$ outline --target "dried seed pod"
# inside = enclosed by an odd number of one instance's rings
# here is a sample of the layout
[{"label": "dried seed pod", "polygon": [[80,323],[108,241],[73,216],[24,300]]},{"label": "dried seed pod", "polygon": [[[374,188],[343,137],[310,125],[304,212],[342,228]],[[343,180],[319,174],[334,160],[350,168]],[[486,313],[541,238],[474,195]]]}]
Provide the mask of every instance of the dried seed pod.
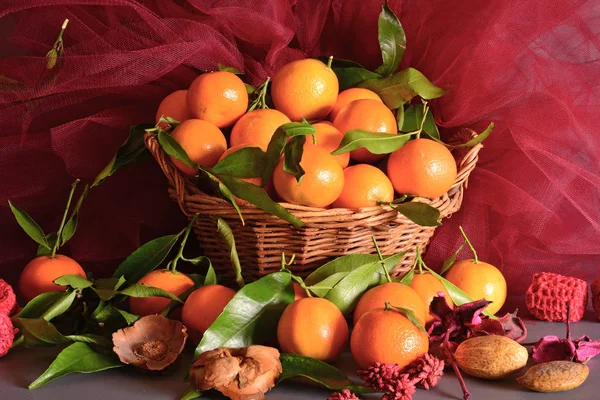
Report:
[{"label": "dried seed pod", "polygon": [[554,361],[536,365],[531,368],[522,376],[517,379],[518,383],[531,390],[539,392],[552,392],[567,391],[575,388],[584,383],[589,374],[589,368],[584,364],[567,361]]},{"label": "dried seed pod", "polygon": [[491,335],[487,336],[480,336],[471,338],[463,342],[458,346],[454,355],[456,362],[461,369],[468,374],[479,378],[493,380],[502,379],[524,367],[528,359],[528,353],[527,349],[512,339],[502,336]]}]

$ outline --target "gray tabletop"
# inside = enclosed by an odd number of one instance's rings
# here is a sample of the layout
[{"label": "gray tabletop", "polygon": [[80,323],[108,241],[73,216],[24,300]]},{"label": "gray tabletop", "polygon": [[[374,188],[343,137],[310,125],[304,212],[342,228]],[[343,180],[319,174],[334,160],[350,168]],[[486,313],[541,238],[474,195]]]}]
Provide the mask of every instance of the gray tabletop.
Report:
[{"label": "gray tabletop", "polygon": [[[143,373],[130,368],[122,368],[88,375],[74,374],[52,382],[43,387],[30,391],[25,388],[31,382],[50,364],[59,349],[25,349],[21,348],[13,351],[0,360],[0,400],[44,400],[48,399],[123,400],[160,400],[165,399],[176,400],[188,385],[182,381],[192,361],[189,350],[168,373],[157,374]],[[530,392],[522,388],[513,381],[493,382],[467,378],[467,384],[474,400],[506,400],[510,399],[537,400],[575,399],[580,400],[600,399],[600,355],[589,362],[590,375],[586,382],[578,388],[568,392],[549,394]],[[326,399],[331,392],[305,383],[286,382],[280,385],[267,394],[267,399],[273,400],[286,399]],[[452,372],[447,371],[439,385],[429,391],[419,390],[414,396],[414,400],[441,399],[461,399],[462,395],[458,382]],[[532,342],[547,334],[553,334],[562,337],[566,332],[563,324],[553,324],[527,320],[528,334],[527,342]],[[573,337],[586,334],[595,339],[600,338],[600,322],[595,321],[589,312],[585,320],[572,325]],[[336,366],[351,374],[356,367],[349,354],[345,353]],[[223,399],[217,394],[211,393],[202,398],[213,399]],[[368,395],[364,399],[378,399],[381,395]]]}]

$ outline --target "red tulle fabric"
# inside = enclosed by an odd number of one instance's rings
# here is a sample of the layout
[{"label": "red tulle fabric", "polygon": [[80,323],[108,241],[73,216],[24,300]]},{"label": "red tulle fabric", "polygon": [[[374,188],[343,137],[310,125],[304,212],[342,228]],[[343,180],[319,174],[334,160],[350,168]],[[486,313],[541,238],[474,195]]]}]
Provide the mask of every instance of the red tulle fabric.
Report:
[{"label": "red tulle fabric", "polygon": [[[373,69],[381,63],[377,39],[377,18],[383,1],[355,0],[189,0],[185,1],[79,0],[4,0],[0,6],[0,198],[0,276],[14,282],[21,268],[34,254],[37,246],[20,231],[7,206],[8,199],[29,212],[48,232],[57,229],[70,184],[75,178],[94,179],[127,136],[129,125],[152,121],[159,101],[168,93],[186,87],[200,71],[215,69],[218,62],[244,70],[255,84],[291,60],[309,56],[328,55],[356,60]],[[438,122],[445,128],[467,126],[482,130],[492,120],[497,127],[485,144],[478,167],[473,172],[461,211],[440,226],[426,259],[435,268],[461,242],[457,226],[462,225],[479,251],[479,257],[500,267],[507,277],[510,292],[524,294],[533,272],[552,271],[589,280],[600,274],[600,144],[597,131],[600,121],[600,8],[596,0],[579,0],[427,1],[390,1],[390,7],[399,15],[407,34],[407,50],[401,67],[413,66],[450,92],[432,105]],[[165,178],[152,160],[120,171],[91,192],[81,212],[79,230],[65,251],[97,274],[108,274],[119,261],[147,239],[180,230],[186,220],[167,196]],[[46,73],[44,56],[51,46],[65,17],[71,20],[64,37],[66,54],[60,71],[53,75]]]}]

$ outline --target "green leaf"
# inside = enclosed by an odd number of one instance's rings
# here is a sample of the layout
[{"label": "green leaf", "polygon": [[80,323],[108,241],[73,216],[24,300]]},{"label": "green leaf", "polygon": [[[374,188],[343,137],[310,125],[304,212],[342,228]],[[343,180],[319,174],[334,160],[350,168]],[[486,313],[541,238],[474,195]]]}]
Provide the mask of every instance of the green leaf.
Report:
[{"label": "green leaf", "polygon": [[302,159],[304,145],[306,141],[306,136],[294,136],[286,145],[284,151],[284,159],[283,168],[284,172],[288,173],[294,176],[299,185],[305,172],[300,164]]},{"label": "green leaf", "polygon": [[244,223],[243,216],[235,198],[231,190],[223,183],[221,178],[228,175],[222,175],[218,177],[214,175],[209,171],[203,168],[199,168],[200,176],[206,178],[218,195],[228,201],[233,206],[237,213],[243,225]]},{"label": "green leaf", "polygon": [[[362,265],[355,268],[328,292],[325,298],[331,301],[339,308],[341,312],[345,314],[353,310],[360,297],[369,287],[378,269],[383,269],[378,256],[376,256],[376,261]],[[404,257],[405,252],[385,257],[383,261],[388,272]]]},{"label": "green leaf", "polygon": [[372,90],[378,94],[386,105],[391,109],[396,109],[408,102],[417,95],[424,99],[428,100],[441,97],[446,91],[434,85],[420,72],[413,68],[408,68],[398,72],[391,76],[380,79],[370,79],[362,82],[357,86]]},{"label": "green leaf", "polygon": [[63,314],[70,308],[74,301],[77,294],[74,290],[70,292],[48,292],[39,295],[26,304],[24,308],[19,313],[16,317],[32,319],[41,318],[50,321],[58,316]]},{"label": "green leaf", "polygon": [[454,264],[456,260],[456,258],[458,254],[463,248],[466,243],[463,240],[463,242],[455,252],[447,259],[443,262],[440,272],[440,275],[442,275],[450,269]]},{"label": "green leaf", "polygon": [[190,386],[181,397],[180,400],[190,400],[198,398],[202,396],[202,392],[198,391],[191,386]]},{"label": "green leaf", "polygon": [[218,282],[217,278],[216,273],[212,264],[209,259],[209,265],[204,281],[204,285],[217,284]]},{"label": "green leaf", "polygon": [[426,116],[423,125],[423,130],[427,135],[433,139],[435,139],[440,140],[440,136],[438,128],[431,110],[430,108],[429,111]]},{"label": "green leaf", "polygon": [[159,297],[163,297],[182,303],[181,299],[177,296],[163,289],[144,284],[136,283],[120,291],[108,289],[96,289],[96,292],[101,300],[108,301],[117,295],[123,295],[136,298]]},{"label": "green leaf", "polygon": [[165,152],[169,155],[189,166],[197,169],[198,165],[190,159],[187,153],[179,143],[169,134],[164,131],[159,130],[157,134],[157,138],[160,145]]},{"label": "green leaf", "polygon": [[287,143],[287,139],[294,136],[309,135],[313,135],[316,130],[312,125],[302,122],[293,122],[283,125],[278,128],[273,135],[268,145],[267,152],[267,162],[262,177],[263,187],[268,182],[275,167]]},{"label": "green leaf", "polygon": [[74,343],[61,351],[45,372],[40,375],[37,379],[28,386],[28,390],[38,388],[56,379],[72,373],[89,373],[103,371],[124,366],[114,354],[107,355],[96,352],[88,345],[84,343]]},{"label": "green leaf", "polygon": [[420,126],[423,116],[423,111],[424,109],[423,104],[412,104],[405,110],[404,117],[404,121],[401,128],[401,132],[412,132],[418,130]]},{"label": "green leaf", "polygon": [[244,75],[244,73],[240,71],[233,67],[227,66],[224,65],[219,63],[218,66],[219,71],[231,72],[232,73],[238,75]]},{"label": "green leaf", "polygon": [[421,226],[437,226],[441,225],[440,212],[438,209],[428,204],[420,202],[408,202],[399,204],[390,203],[390,206],[395,210],[400,213],[413,222]]},{"label": "green leaf", "polygon": [[245,283],[242,274],[242,269],[237,250],[235,242],[235,238],[233,232],[227,222],[221,218],[216,219],[217,224],[217,228],[219,232],[224,240],[229,250],[230,254],[230,260],[235,273],[237,283],[240,288],[244,287]]},{"label": "green leaf", "polygon": [[319,297],[325,297],[333,287],[337,284],[351,272],[349,271],[340,271],[332,274],[320,281],[311,286],[308,286],[311,292],[312,292]]},{"label": "green leaf", "polygon": [[[360,68],[364,68],[361,64],[351,60],[343,59],[333,58],[331,62],[331,68],[348,68],[353,67]],[[329,62],[330,57],[328,56],[319,56],[315,58],[327,65]]]},{"label": "green leaf", "polygon": [[405,275],[400,281],[400,283],[402,283],[408,286],[412,283],[414,276],[414,265]]},{"label": "green leaf", "polygon": [[494,123],[490,123],[490,125],[483,132],[479,134],[475,137],[467,142],[463,144],[451,146],[449,147],[456,148],[468,148],[476,146],[478,144],[482,143],[491,133],[494,127]]},{"label": "green leaf", "polygon": [[40,227],[26,212],[13,205],[9,199],[8,203],[13,214],[18,223],[28,236],[41,246],[42,246],[48,249],[52,249],[51,248],[42,229]]},{"label": "green leaf", "polygon": [[[440,281],[444,286],[448,292],[452,300],[457,307],[463,304],[468,303],[474,300],[469,296],[461,289],[425,265],[423,263],[423,267]],[[488,311],[484,309],[483,314],[493,319],[496,319],[496,317]]]},{"label": "green leaf", "polygon": [[54,280],[54,283],[58,285],[67,286],[80,290],[91,287],[93,284],[92,282],[84,278],[79,275],[73,274],[67,274],[69,275],[64,275]]},{"label": "green leaf", "polygon": [[229,188],[234,195],[253,204],[262,210],[290,223],[296,227],[301,227],[305,226],[304,222],[292,214],[279,204],[273,201],[268,195],[263,188],[227,175],[219,176],[227,188]]},{"label": "green leaf", "polygon": [[240,178],[248,178],[261,177],[265,168],[267,157],[265,152],[258,147],[244,147],[230,154],[222,160],[217,163],[212,169],[212,173],[216,175],[225,174]]},{"label": "green leaf", "polygon": [[24,337],[24,346],[28,348],[39,346],[52,346],[58,344],[63,344],[73,342],[83,342],[108,347],[112,345],[111,341],[101,336],[91,334],[69,335],[65,336],[60,333],[53,324],[42,318],[37,318],[33,319],[27,318],[16,317],[12,319],[14,324],[20,330]]},{"label": "green leaf", "polygon": [[92,314],[91,318],[99,322],[107,323],[111,323],[118,327],[123,326],[123,322],[127,326],[132,324],[137,321],[140,317],[136,315],[120,309],[105,302],[101,300],[101,303]]},{"label": "green leaf", "polygon": [[410,138],[412,134],[395,134],[372,132],[361,130],[348,130],[345,134],[338,148],[331,153],[334,155],[338,155],[361,148],[365,148],[374,154],[388,154],[394,152],[405,144]]},{"label": "green leaf", "polygon": [[349,254],[337,258],[321,266],[307,277],[304,281],[306,285],[310,286],[314,285],[335,274],[341,272],[349,272],[359,267],[369,263],[373,263],[379,260],[378,256],[374,254]]},{"label": "green leaf", "polygon": [[152,240],[146,243],[136,250],[121,263],[112,276],[115,278],[125,277],[126,283],[131,283],[136,282],[144,276],[159,266],[165,259],[179,238],[180,234],[175,235],[169,235]]},{"label": "green leaf", "polygon": [[401,133],[405,118],[405,113],[404,106],[400,106],[396,111],[396,114],[397,126],[399,133],[400,131]]},{"label": "green leaf", "polygon": [[135,164],[149,157],[149,153],[145,147],[144,140],[145,130],[154,127],[150,124],[143,124],[141,125],[132,126],[128,137],[124,144],[119,148],[116,154],[102,171],[97,175],[92,184],[91,187],[97,186],[124,166]]},{"label": "green leaf", "polygon": [[220,347],[231,347],[238,348],[256,344],[266,343],[275,339],[278,321],[286,306],[295,300],[291,274],[287,272],[277,272],[265,276],[258,280],[248,284],[238,291],[221,314],[205,333],[195,352],[196,357],[202,353]]},{"label": "green leaf", "polygon": [[279,378],[279,382],[290,378],[305,377],[331,390],[341,390],[353,384],[348,377],[341,371],[335,367],[324,362],[313,358],[292,354],[284,353],[280,355],[280,360],[282,367],[282,372]]},{"label": "green leaf", "polygon": [[402,26],[396,15],[391,10],[386,4],[382,8],[378,22],[378,37],[382,55],[383,63],[375,72],[385,76],[389,75],[395,72],[399,67],[406,49],[406,36]]},{"label": "green leaf", "polygon": [[393,308],[398,311],[405,315],[413,324],[428,336],[430,336],[429,335],[424,327],[415,315],[413,311],[411,310],[406,308],[398,307],[392,305]]},{"label": "green leaf", "polygon": [[339,90],[342,91],[354,87],[364,81],[372,79],[379,79],[383,77],[378,74],[361,67],[343,67],[341,68],[332,68],[337,77],[339,82]]},{"label": "green leaf", "polygon": [[52,249],[57,239],[57,232],[53,232],[47,235],[46,234],[46,239],[50,248],[48,248],[43,245],[39,245],[37,250],[36,257],[39,256],[45,255],[49,256],[52,252],[51,248]]},{"label": "green leaf", "polygon": [[61,245],[63,245],[69,240],[73,237],[78,225],[78,214],[84,200],[87,196],[89,191],[89,185],[86,185],[78,200],[78,201],[71,213],[69,218],[65,225],[61,234]]}]

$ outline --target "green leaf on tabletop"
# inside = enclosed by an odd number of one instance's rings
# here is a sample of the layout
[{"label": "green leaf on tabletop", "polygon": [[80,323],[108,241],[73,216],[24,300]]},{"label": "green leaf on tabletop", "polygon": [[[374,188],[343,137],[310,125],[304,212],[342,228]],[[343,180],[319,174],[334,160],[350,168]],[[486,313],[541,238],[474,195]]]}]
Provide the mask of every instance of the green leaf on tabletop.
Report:
[{"label": "green leaf on tabletop", "polygon": [[440,275],[442,275],[450,269],[454,264],[456,260],[456,258],[458,254],[463,248],[465,244],[464,240],[463,242],[455,252],[447,259],[443,262],[440,272]]},{"label": "green leaf on tabletop", "polygon": [[280,360],[282,367],[282,372],[279,378],[279,382],[290,378],[305,377],[331,390],[340,390],[352,384],[349,378],[341,371],[335,367],[322,361],[313,358],[292,354],[284,353],[280,355]]},{"label": "green leaf on tabletop", "polygon": [[359,267],[369,263],[373,263],[378,261],[378,256],[373,254],[349,254],[337,258],[321,266],[307,277],[304,281],[306,285],[310,286],[314,285],[335,274],[341,272],[349,272]]},{"label": "green leaf on tabletop", "polygon": [[193,168],[198,168],[198,165],[190,159],[187,153],[179,143],[169,134],[164,131],[159,130],[157,134],[157,138],[159,143],[164,151],[169,155],[189,166]]},{"label": "green leaf on tabletop", "polygon": [[74,290],[70,292],[47,292],[39,295],[27,303],[23,309],[19,313],[16,317],[32,319],[41,318],[49,321],[66,312],[70,308],[74,301],[77,294]]},{"label": "green leaf on tabletop", "polygon": [[24,346],[28,348],[40,346],[52,346],[58,344],[63,344],[73,342],[83,342],[108,347],[112,345],[111,341],[101,336],[92,334],[66,335],[62,335],[53,324],[42,318],[37,318],[33,319],[29,318],[14,317],[12,320],[14,324],[21,332],[24,338]]},{"label": "green leaf on tabletop", "polygon": [[473,147],[483,142],[491,133],[494,127],[494,123],[490,123],[490,124],[483,132],[479,134],[475,137],[467,142],[463,144],[452,146],[450,147],[455,148],[468,148]]},{"label": "green leaf on tabletop", "polygon": [[93,283],[85,278],[81,277],[80,275],[74,274],[67,274],[69,275],[64,275],[54,280],[54,284],[65,286],[69,286],[75,289],[81,290],[93,286]]},{"label": "green leaf on tabletop", "polygon": [[300,164],[302,159],[303,151],[306,140],[306,136],[294,136],[286,145],[284,151],[284,157],[283,170],[287,173],[293,175],[299,185],[305,172]]},{"label": "green leaf on tabletop", "polygon": [[71,213],[69,218],[62,231],[61,236],[61,245],[63,245],[74,236],[78,223],[78,214],[84,200],[87,196],[89,191],[89,185],[85,185],[84,189],[79,198],[74,208]]},{"label": "green leaf on tabletop", "polygon": [[313,135],[316,130],[312,125],[304,122],[292,122],[283,125],[278,128],[272,136],[267,148],[267,159],[264,171],[262,177],[263,186],[267,184],[269,181],[273,171],[286,145],[288,138],[296,136],[307,135]]},{"label": "green leaf on tabletop", "polygon": [[257,344],[267,343],[274,338],[279,319],[284,310],[294,299],[294,293],[291,274],[287,272],[277,272],[265,276],[258,280],[248,284],[238,291],[225,308],[221,314],[205,333],[195,352],[196,357],[202,353],[220,347],[232,347],[237,348]]},{"label": "green leaf on tabletop", "polygon": [[233,67],[227,66],[224,65],[219,63],[218,66],[218,70],[221,71],[230,72],[237,75],[244,75],[244,73],[240,71]]},{"label": "green leaf on tabletop", "polygon": [[191,386],[188,387],[188,388],[181,397],[180,400],[190,400],[198,398],[202,396],[202,392],[195,389]]},{"label": "green leaf on tabletop", "polygon": [[362,82],[368,80],[375,79],[379,79],[383,77],[378,74],[361,67],[336,67],[332,69],[336,75],[338,79],[339,85],[339,90],[342,91],[356,86]]},{"label": "green leaf on tabletop", "polygon": [[84,343],[74,343],[61,351],[45,372],[44,372],[33,382],[27,388],[32,389],[38,388],[56,379],[72,373],[89,373],[103,371],[124,366],[114,354],[107,355],[96,352],[88,345]]},{"label": "green leaf on tabletop", "polygon": [[133,283],[138,281],[144,276],[158,267],[165,259],[179,238],[180,234],[175,234],[157,238],[146,243],[136,250],[121,263],[113,274],[114,279],[124,277],[127,283]]},{"label": "green leaf on tabletop", "polygon": [[406,49],[406,36],[402,26],[398,18],[391,10],[388,6],[386,0],[386,4],[382,6],[382,10],[378,20],[378,37],[382,55],[383,63],[376,71],[380,74],[386,76],[395,72],[399,67]]},{"label": "green leaf on tabletop", "polygon": [[400,134],[400,135],[385,133],[371,132],[363,130],[348,130],[345,134],[337,149],[332,152],[333,155],[338,155],[352,151],[361,148],[365,148],[374,154],[388,154],[394,152],[405,144],[410,138],[412,134]]},{"label": "green leaf on tabletop", "polygon": [[230,258],[231,264],[234,270],[236,278],[236,282],[240,288],[244,287],[245,283],[242,274],[242,269],[237,250],[235,242],[235,238],[233,232],[227,222],[221,218],[216,219],[217,224],[217,228],[221,236],[224,240],[230,253]]},{"label": "green leaf on tabletop", "polygon": [[154,127],[150,124],[143,124],[141,125],[132,126],[128,137],[124,144],[119,148],[116,154],[102,171],[97,175],[92,184],[91,187],[97,186],[124,166],[135,164],[149,157],[149,153],[144,143],[145,130]]},{"label": "green leaf on tabletop", "polygon": [[213,174],[208,170],[204,168],[200,168],[199,171],[200,175],[199,176],[204,178],[213,188],[217,194],[217,195],[226,200],[233,206],[237,213],[242,223],[245,224],[241,211],[237,203],[236,199],[234,195],[227,185],[223,183],[222,177],[225,177],[229,175],[222,175],[218,177]]},{"label": "green leaf on tabletop", "polygon": [[240,178],[248,178],[261,177],[266,164],[266,153],[258,147],[244,147],[230,154],[222,160],[217,163],[212,169],[212,173],[216,175],[225,174]]},{"label": "green leaf on tabletop", "polygon": [[271,199],[263,188],[227,175],[219,176],[227,188],[229,188],[234,195],[253,204],[262,210],[290,223],[296,227],[302,227],[306,225],[299,219],[282,206]]},{"label": "green leaf on tabletop", "polygon": [[347,314],[353,310],[360,297],[367,289],[372,277],[375,273],[376,267],[376,263],[369,263],[353,270],[340,280],[327,294],[325,298],[335,304],[343,314]]},{"label": "green leaf on tabletop", "polygon": [[429,336],[425,328],[424,327],[415,315],[413,311],[411,310],[406,308],[398,307],[391,305],[392,308],[400,312],[406,316],[417,328]]},{"label": "green leaf on tabletop", "polygon": [[440,212],[438,209],[428,204],[420,202],[408,202],[399,204],[390,203],[390,206],[395,210],[400,213],[413,222],[421,226],[437,226],[441,225]]},{"label": "green leaf on tabletop", "polygon": [[105,302],[101,300],[101,303],[92,314],[91,318],[98,322],[109,323],[112,321],[116,321],[115,325],[122,326],[124,322],[127,326],[132,324],[137,321],[140,317],[136,315],[120,309]]},{"label": "green leaf on tabletop", "polygon": [[372,90],[380,96],[388,108],[392,109],[396,109],[408,102],[417,95],[424,99],[428,100],[441,97],[446,91],[434,85],[420,72],[412,67],[398,72],[391,76],[380,79],[371,79],[364,81],[357,86]]},{"label": "green leaf on tabletop", "polygon": [[343,271],[341,272],[337,272],[330,275],[318,282],[311,286],[308,286],[311,292],[312,292],[319,297],[326,297],[330,290],[336,285],[345,277],[351,272],[347,271]]},{"label": "green leaf on tabletop", "polygon": [[177,302],[182,303],[181,299],[177,296],[163,289],[148,285],[136,283],[120,291],[108,289],[96,289],[96,292],[101,300],[108,301],[117,295],[123,295],[136,298],[159,297],[167,298]]},{"label": "green leaf on tabletop", "polygon": [[[364,68],[362,65],[356,62],[351,60],[334,58],[331,61],[331,68],[347,68],[351,67]],[[329,63],[330,57],[328,56],[319,56],[315,58],[327,65]]]},{"label": "green leaf on tabletop", "polygon": [[[425,269],[438,279],[444,286],[448,292],[456,307],[474,300],[469,296],[461,289],[425,265],[423,263],[423,268]],[[493,319],[496,319],[496,317],[488,311],[484,309],[483,314]]]},{"label": "green leaf on tabletop", "polygon": [[26,212],[13,205],[9,199],[8,203],[11,210],[15,218],[20,226],[25,232],[28,236],[41,246],[48,249],[52,249],[51,248],[42,229],[40,227]]}]

